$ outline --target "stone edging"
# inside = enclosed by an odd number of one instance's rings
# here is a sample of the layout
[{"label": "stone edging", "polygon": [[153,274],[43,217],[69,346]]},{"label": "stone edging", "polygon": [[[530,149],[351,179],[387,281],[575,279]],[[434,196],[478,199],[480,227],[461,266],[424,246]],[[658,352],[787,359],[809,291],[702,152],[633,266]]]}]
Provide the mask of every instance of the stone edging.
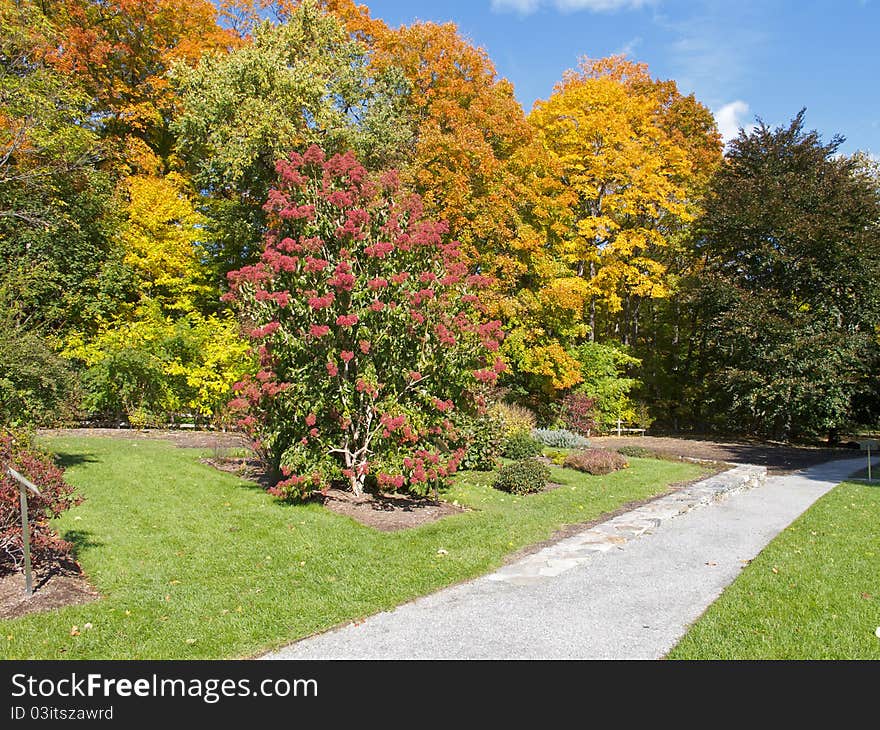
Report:
[{"label": "stone edging", "polygon": [[622,545],[658,527],[661,523],[698,507],[722,500],[729,494],[760,486],[766,481],[767,467],[748,465],[740,465],[662,497],[656,499],[629,512],[619,515],[582,532],[553,544],[515,563],[508,565],[485,577],[486,580],[522,585],[532,583],[561,574],[591,559],[594,555]]}]

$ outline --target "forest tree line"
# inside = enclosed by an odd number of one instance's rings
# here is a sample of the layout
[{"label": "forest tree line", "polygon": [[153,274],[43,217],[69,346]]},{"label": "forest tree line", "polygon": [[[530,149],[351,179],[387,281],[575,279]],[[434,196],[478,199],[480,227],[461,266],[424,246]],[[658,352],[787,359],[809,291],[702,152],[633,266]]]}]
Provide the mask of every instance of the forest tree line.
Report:
[{"label": "forest tree line", "polygon": [[481,293],[487,317],[503,327],[496,397],[531,408],[543,426],[553,423],[572,394],[588,399],[598,429],[617,423],[677,431],[718,432],[790,439],[829,435],[878,422],[880,173],[868,155],[841,155],[842,137],[822,138],[796,109],[791,122],[776,129],[762,123],[723,147],[711,110],[625,56],[584,60],[527,112],[487,55],[450,25],[423,22],[392,28],[349,0],[223,0],[0,0],[0,422],[14,426],[84,421],[160,425],[182,418],[216,426],[229,422],[233,385],[258,371],[257,353],[228,301],[231,274],[259,262],[270,221],[266,201],[278,181],[277,162],[318,145],[329,155],[351,152],[372,173],[395,171],[401,189],[420,195],[426,218],[448,223],[450,237],[459,241],[470,271],[493,283]]}]

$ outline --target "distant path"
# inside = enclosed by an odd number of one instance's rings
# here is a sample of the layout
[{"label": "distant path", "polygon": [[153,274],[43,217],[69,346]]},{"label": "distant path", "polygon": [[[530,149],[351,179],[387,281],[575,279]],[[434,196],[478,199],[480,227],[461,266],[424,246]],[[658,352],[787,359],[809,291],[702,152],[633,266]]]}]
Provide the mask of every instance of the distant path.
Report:
[{"label": "distant path", "polygon": [[864,458],[823,463],[798,474],[769,476],[764,484],[660,522],[653,530],[585,559],[556,562],[557,570],[529,571],[528,556],[521,566],[515,563],[485,577],[447,589],[346,627],[302,640],[264,657],[270,659],[655,659],[663,657],[751,559],[818,498],[864,465]]},{"label": "distant path", "polygon": [[[624,446],[639,446],[668,455],[765,466],[770,473],[785,473],[838,458],[851,458],[855,455],[851,449],[795,447],[757,442],[727,442],[667,437],[609,437],[590,437],[594,445],[609,448]],[[68,429],[44,429],[39,431],[40,435],[53,436],[89,436],[134,439],[165,440],[185,448],[235,448],[246,446],[249,441],[241,434],[232,432],[155,429],[72,428]]]},{"label": "distant path", "polygon": [[103,437],[129,439],[164,440],[183,448],[239,448],[247,445],[247,440],[241,433],[216,431],[202,431],[182,429],[159,429],[69,428],[67,429],[42,429],[38,431],[39,436],[56,437]]},{"label": "distant path", "polygon": [[642,447],[667,455],[765,466],[771,474],[787,473],[835,459],[856,457],[859,452],[853,449],[792,446],[755,441],[729,442],[667,437],[625,436],[590,437],[591,443],[597,446],[614,449],[624,446]]}]

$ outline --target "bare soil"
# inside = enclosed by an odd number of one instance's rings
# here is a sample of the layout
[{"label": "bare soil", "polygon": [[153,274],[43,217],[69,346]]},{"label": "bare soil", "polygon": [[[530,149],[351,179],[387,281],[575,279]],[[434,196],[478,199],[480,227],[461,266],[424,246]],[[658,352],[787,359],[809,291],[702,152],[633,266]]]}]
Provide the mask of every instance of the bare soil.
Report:
[{"label": "bare soil", "polygon": [[332,511],[349,517],[365,525],[384,532],[389,532],[412,528],[439,520],[444,516],[465,512],[464,508],[454,504],[401,494],[366,494],[358,498],[349,492],[337,489],[332,489],[323,494],[323,505]]},{"label": "bare soil", "polygon": [[12,573],[0,576],[0,619],[12,619],[28,614],[46,611],[71,605],[83,604],[98,600],[100,596],[81,573],[53,572],[35,579],[33,595],[29,598],[25,595],[25,579],[23,573]]},{"label": "bare soil", "polygon": [[838,458],[852,458],[860,454],[858,450],[841,446],[836,448],[799,446],[755,441],[713,441],[684,438],[637,436],[590,437],[591,444],[604,448],[615,449],[626,446],[645,448],[668,457],[766,466],[770,474],[785,474]]}]

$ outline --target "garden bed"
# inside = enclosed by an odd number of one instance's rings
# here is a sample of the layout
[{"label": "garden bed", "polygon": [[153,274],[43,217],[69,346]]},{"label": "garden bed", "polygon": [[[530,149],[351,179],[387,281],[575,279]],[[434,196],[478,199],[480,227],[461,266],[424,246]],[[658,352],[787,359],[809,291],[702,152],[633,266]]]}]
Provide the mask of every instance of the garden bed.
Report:
[{"label": "garden bed", "polygon": [[557,489],[519,497],[492,488],[493,473],[462,472],[442,497],[457,512],[437,521],[390,532],[364,527],[315,502],[289,505],[268,495],[262,487],[200,463],[205,451],[178,449],[160,440],[126,441],[113,438],[57,438],[43,442],[68,467],[66,478],[85,498],[55,523],[60,534],[76,543],[76,558],[103,599],[0,621],[0,657],[12,659],[185,659],[250,657],[311,634],[391,608],[454,583],[474,578],[501,566],[508,554],[548,539],[566,526],[592,521],[629,503],[664,493],[673,484],[695,478],[706,471],[699,465],[632,458],[630,468],[601,478],[555,468],[551,470]]},{"label": "garden bed", "polygon": [[0,619],[10,619],[72,605],[86,604],[101,597],[83,575],[54,572],[48,575],[35,578],[34,593],[30,598],[25,595],[25,581],[23,573],[12,573],[0,576]]}]

